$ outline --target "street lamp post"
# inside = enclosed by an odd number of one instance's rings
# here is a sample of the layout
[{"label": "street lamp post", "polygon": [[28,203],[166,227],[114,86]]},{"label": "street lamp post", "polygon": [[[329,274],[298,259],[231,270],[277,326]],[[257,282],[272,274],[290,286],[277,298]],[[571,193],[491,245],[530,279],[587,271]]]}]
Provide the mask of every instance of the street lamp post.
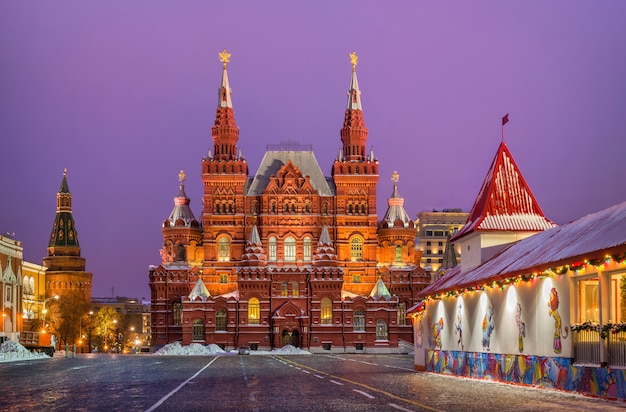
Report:
[{"label": "street lamp post", "polygon": [[[84,315],[82,315],[79,320],[79,345],[80,345],[79,349],[80,353],[83,353],[83,343],[82,324],[82,320]],[[89,316],[93,315],[93,311],[88,311],[90,312],[86,315],[90,315]]]},{"label": "street lamp post", "polygon": [[53,300],[57,300],[59,299],[59,295],[54,295],[54,296],[43,300],[43,307],[42,311],[43,315],[43,326],[42,328],[45,332],[46,326],[46,312],[47,314],[46,304],[47,302]]}]

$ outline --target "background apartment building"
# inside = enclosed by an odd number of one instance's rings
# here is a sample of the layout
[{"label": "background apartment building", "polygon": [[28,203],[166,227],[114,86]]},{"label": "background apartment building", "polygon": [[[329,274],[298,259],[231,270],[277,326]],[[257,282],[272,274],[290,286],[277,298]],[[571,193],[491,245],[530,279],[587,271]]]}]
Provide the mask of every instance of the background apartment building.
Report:
[{"label": "background apartment building", "polygon": [[[420,264],[422,268],[429,269],[436,274],[444,266],[444,256],[449,237],[456,233],[459,229],[465,225],[469,214],[459,209],[443,209],[443,211],[422,212],[418,214],[416,224],[418,237],[416,243],[422,252]],[[459,264],[461,257],[461,251],[459,247],[455,247],[453,260],[457,261],[453,265]]]}]

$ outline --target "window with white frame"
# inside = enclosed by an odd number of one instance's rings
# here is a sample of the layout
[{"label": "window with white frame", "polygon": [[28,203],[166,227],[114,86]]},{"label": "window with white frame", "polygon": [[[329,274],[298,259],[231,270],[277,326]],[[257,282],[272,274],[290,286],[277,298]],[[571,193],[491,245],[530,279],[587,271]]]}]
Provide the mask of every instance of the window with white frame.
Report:
[{"label": "window with white frame", "polygon": [[305,237],[304,240],[304,244],[303,257],[305,261],[310,261],[312,257],[312,245],[311,238],[309,237]]},{"label": "window with white frame", "polygon": [[362,310],[358,310],[354,312],[353,330],[356,331],[365,331],[365,318],[364,313]]},{"label": "window with white frame", "polygon": [[275,237],[270,237],[269,240],[269,260],[272,261],[276,261],[277,259],[277,241]]},{"label": "window with white frame", "polygon": [[287,261],[295,261],[296,259],[296,242],[294,238],[290,236],[285,239],[284,248],[284,260]]}]

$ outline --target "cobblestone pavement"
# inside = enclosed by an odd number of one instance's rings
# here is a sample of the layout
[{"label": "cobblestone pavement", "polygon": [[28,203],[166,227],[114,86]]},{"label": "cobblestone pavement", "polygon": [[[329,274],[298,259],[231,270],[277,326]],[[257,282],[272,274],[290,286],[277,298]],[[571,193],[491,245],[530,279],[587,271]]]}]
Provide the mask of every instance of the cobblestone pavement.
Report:
[{"label": "cobblestone pavement", "polygon": [[262,356],[229,354],[217,356],[93,355],[87,354],[72,358],[57,358],[0,364],[1,383],[0,411],[158,411],[333,411],[492,411],[609,411],[626,410],[626,403],[593,398],[565,392],[517,386],[413,371],[412,357],[408,355],[274,355]]}]

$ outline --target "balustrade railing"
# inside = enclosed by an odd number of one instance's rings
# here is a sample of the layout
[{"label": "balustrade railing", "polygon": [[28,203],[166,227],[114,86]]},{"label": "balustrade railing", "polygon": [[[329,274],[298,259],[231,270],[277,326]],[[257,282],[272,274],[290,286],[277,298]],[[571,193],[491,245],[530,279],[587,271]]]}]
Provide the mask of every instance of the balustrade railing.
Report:
[{"label": "balustrade railing", "polygon": [[572,330],[573,335],[574,353],[574,362],[578,364],[585,364],[600,365],[600,353],[601,345],[606,345],[607,364],[611,367],[626,367],[626,329],[622,330],[623,323],[616,325],[605,325],[602,329],[598,326],[593,327],[577,328]]},{"label": "balustrade railing", "polygon": [[574,362],[581,364],[600,364],[600,347],[601,343],[600,332],[596,330],[578,330],[573,332],[574,354]]}]

